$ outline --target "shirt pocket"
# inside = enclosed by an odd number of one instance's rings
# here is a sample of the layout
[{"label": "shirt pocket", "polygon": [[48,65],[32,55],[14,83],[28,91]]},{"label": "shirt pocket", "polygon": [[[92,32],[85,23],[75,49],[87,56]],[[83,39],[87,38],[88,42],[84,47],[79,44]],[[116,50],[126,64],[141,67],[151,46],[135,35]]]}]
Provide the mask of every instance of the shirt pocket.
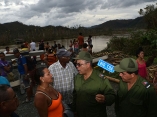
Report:
[{"label": "shirt pocket", "polygon": [[143,104],[143,100],[136,99],[134,98],[130,98],[130,102],[134,105],[137,105],[142,106]]}]

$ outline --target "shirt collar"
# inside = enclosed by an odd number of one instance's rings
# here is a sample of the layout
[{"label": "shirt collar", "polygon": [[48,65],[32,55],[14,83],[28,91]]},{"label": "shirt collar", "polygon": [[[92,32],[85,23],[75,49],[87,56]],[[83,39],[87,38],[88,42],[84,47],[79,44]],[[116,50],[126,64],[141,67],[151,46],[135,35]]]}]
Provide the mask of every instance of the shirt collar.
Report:
[{"label": "shirt collar", "polygon": [[59,59],[57,62],[58,64],[60,69],[66,69],[68,68],[69,64],[70,63],[67,63],[65,68],[60,64]]}]

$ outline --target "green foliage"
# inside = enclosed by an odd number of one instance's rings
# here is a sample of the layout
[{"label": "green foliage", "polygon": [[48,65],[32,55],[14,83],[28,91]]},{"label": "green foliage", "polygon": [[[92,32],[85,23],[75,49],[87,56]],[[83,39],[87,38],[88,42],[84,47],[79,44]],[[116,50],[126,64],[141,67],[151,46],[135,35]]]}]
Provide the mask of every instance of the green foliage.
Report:
[{"label": "green foliage", "polygon": [[144,9],[140,9],[139,14],[143,16],[144,16],[145,20],[147,24],[147,28],[150,29],[157,29],[157,7],[154,5],[147,5]]},{"label": "green foliage", "polygon": [[127,40],[128,39],[121,37],[123,38],[114,37],[109,41],[108,45],[108,49],[112,51],[117,50],[122,51],[125,45],[124,44]]},{"label": "green foliage", "polygon": [[156,49],[157,45],[157,30],[151,30],[147,31],[144,35],[143,33],[142,39],[143,37],[143,41],[148,41],[145,43],[150,44],[151,48]]},{"label": "green foliage", "polygon": [[156,49],[157,47],[157,31],[155,30],[150,30],[146,32],[142,31],[136,31],[132,32],[130,37],[129,38],[119,37],[113,37],[108,44],[107,49],[105,50],[118,51],[122,51],[126,54],[131,55],[135,55],[136,51],[139,47],[143,47],[143,49],[145,53],[145,55],[149,56],[150,55],[154,54],[155,51],[157,51]]}]

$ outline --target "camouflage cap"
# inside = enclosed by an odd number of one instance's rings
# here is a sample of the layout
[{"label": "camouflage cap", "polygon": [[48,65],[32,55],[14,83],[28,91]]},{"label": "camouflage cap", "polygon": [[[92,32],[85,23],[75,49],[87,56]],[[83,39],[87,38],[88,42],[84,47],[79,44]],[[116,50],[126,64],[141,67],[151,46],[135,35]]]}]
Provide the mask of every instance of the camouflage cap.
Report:
[{"label": "camouflage cap", "polygon": [[73,59],[81,60],[92,61],[93,59],[93,58],[89,52],[85,51],[81,51],[81,53],[80,51],[76,58]]},{"label": "camouflage cap", "polygon": [[114,69],[115,71],[120,72],[134,72],[138,70],[138,66],[136,60],[132,58],[125,58],[121,60],[120,64],[115,66]]}]

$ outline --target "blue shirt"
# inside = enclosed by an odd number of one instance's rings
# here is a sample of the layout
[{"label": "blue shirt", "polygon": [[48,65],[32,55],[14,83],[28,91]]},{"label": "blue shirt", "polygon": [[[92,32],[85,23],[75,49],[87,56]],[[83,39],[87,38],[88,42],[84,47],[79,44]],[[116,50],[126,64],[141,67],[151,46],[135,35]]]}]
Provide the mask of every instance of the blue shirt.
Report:
[{"label": "blue shirt", "polygon": [[8,85],[10,88],[10,83],[9,82],[5,77],[1,76],[0,77],[0,85]]},{"label": "blue shirt", "polygon": [[25,74],[25,70],[23,65],[28,64],[26,62],[26,58],[25,57],[20,55],[20,57],[18,59],[18,70],[20,74],[21,75]]}]

